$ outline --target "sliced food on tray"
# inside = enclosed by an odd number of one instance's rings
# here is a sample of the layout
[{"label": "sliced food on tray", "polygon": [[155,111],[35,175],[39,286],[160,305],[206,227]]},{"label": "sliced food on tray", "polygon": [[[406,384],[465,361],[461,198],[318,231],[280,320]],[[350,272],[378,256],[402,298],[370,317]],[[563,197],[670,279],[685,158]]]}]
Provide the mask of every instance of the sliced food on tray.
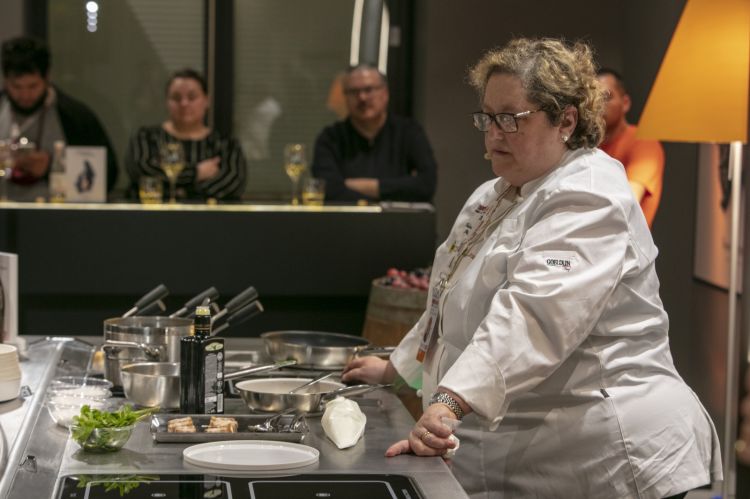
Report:
[{"label": "sliced food on tray", "polygon": [[[238,428],[238,423],[236,419],[231,417],[223,417],[211,416],[209,423],[203,430],[208,433],[236,433]],[[167,423],[167,431],[171,433],[194,433],[198,431],[192,418],[190,416],[170,419]]]},{"label": "sliced food on tray", "polygon": [[212,416],[210,420],[209,425],[206,429],[207,432],[217,432],[236,433],[238,428],[238,421],[234,418],[228,417],[224,417]]},{"label": "sliced food on tray", "polygon": [[191,417],[183,417],[181,418],[176,418],[169,420],[167,424],[168,432],[177,433],[196,433],[196,428]]}]

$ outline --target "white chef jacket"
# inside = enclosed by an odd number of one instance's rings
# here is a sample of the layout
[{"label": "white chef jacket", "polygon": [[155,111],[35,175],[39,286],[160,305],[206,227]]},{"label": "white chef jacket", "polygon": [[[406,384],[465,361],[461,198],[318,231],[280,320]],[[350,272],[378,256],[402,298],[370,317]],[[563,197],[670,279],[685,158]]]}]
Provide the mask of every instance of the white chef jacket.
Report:
[{"label": "white chef jacket", "polygon": [[[415,358],[427,320],[428,311],[403,340],[390,358],[400,375],[413,384],[421,374],[425,404],[438,385],[456,392],[473,410],[457,431],[462,445],[453,462],[453,471],[471,497],[516,498],[663,498],[721,479],[720,451],[715,429],[701,403],[675,370],[668,344],[668,319],[658,293],[659,284],[654,265],[657,251],[642,212],[632,193],[622,165],[596,148],[566,152],[559,166],[546,175],[523,185],[513,208],[473,247],[473,258],[464,258],[440,298],[439,339],[422,365]],[[437,281],[448,274],[449,262],[462,244],[508,185],[502,178],[484,183],[469,197],[445,243],[438,248],[433,265],[429,304]]]}]

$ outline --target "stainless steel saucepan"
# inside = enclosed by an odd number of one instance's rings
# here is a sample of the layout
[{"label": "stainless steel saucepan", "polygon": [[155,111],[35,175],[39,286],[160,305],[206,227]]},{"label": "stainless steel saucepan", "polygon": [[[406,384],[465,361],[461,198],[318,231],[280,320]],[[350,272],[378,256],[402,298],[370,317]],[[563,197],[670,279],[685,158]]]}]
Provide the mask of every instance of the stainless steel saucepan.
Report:
[{"label": "stainless steel saucepan", "polygon": [[[186,302],[178,311],[168,317],[147,315],[169,292],[163,284],[158,286],[138,301],[134,305],[123,317],[104,320],[104,342],[102,349],[105,355],[105,377],[116,386],[122,386],[121,370],[125,365],[147,362],[162,362],[175,363],[180,361],[180,338],[192,334],[193,318],[178,317],[187,314],[206,299],[211,300],[218,297],[218,291],[212,287],[202,292]],[[236,325],[258,313],[262,308],[257,300],[258,294],[254,287],[249,287],[226,304],[225,308],[214,317],[223,318],[224,324],[217,327],[213,333],[217,333],[231,324]],[[159,309],[164,310],[162,305]]]},{"label": "stainless steel saucepan", "polygon": [[121,386],[123,382],[121,375],[122,368],[126,365],[141,362],[167,362],[174,363],[180,361],[180,338],[191,334],[193,320],[184,318],[172,318],[160,316],[133,316],[125,318],[112,318],[104,321],[104,342],[102,349],[105,355],[105,377],[116,386]]},{"label": "stainless steel saucepan", "polygon": [[311,369],[340,370],[344,368],[348,362],[358,355],[388,355],[393,351],[393,347],[374,347],[364,338],[345,334],[326,332],[291,330],[287,331],[279,331],[267,332],[260,335],[263,340],[269,357],[275,361],[289,359],[297,360],[297,366]]},{"label": "stainless steel saucepan", "polygon": [[364,393],[380,388],[385,388],[391,385],[359,385],[347,387],[340,383],[328,380],[321,380],[306,392],[300,393],[288,393],[292,390],[312,380],[300,378],[263,378],[242,381],[234,384],[250,411],[271,412],[276,412],[292,410],[297,413],[317,412],[324,409],[325,402],[333,399],[338,396],[356,395]]}]

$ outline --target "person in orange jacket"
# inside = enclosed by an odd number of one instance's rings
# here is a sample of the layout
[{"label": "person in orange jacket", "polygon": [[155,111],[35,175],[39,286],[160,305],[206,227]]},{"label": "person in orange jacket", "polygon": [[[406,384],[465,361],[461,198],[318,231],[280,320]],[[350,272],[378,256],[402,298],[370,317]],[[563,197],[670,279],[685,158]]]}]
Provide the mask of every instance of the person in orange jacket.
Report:
[{"label": "person in orange jacket", "polygon": [[664,151],[659,141],[636,138],[636,126],[628,123],[625,118],[632,104],[620,74],[610,68],[601,68],[597,73],[599,81],[604,85],[607,91],[607,103],[605,113],[606,132],[604,140],[599,147],[605,152],[622,163],[634,194],[639,203],[650,228],[651,228],[661,199],[664,167]]}]

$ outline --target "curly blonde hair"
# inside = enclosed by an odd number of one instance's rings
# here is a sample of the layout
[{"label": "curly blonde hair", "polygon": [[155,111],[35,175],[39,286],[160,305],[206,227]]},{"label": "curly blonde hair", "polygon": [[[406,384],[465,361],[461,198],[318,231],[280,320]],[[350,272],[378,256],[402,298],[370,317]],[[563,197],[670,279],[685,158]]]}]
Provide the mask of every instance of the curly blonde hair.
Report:
[{"label": "curly blonde hair", "polygon": [[569,47],[561,40],[545,38],[541,39],[518,38],[509,42],[506,46],[488,51],[469,72],[470,83],[483,98],[487,82],[493,74],[502,73],[518,77],[527,93],[527,98],[541,107],[553,124],[559,123],[566,106],[574,106],[578,112],[578,120],[575,130],[566,145],[572,150],[582,147],[594,148],[603,140],[605,127],[603,118],[605,105],[604,90],[597,78],[591,50],[585,43],[578,42]]}]

